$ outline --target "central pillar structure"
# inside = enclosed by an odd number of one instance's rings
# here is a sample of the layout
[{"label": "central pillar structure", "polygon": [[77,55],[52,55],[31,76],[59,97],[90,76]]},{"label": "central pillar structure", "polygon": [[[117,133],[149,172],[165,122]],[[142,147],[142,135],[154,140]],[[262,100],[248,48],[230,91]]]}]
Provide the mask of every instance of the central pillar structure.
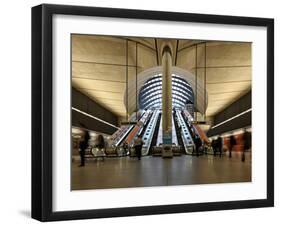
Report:
[{"label": "central pillar structure", "polygon": [[171,72],[172,66],[172,55],[171,50],[169,46],[165,46],[163,49],[162,56],[162,72],[163,70],[162,77],[162,129],[163,141],[163,145],[172,145],[172,76]]}]

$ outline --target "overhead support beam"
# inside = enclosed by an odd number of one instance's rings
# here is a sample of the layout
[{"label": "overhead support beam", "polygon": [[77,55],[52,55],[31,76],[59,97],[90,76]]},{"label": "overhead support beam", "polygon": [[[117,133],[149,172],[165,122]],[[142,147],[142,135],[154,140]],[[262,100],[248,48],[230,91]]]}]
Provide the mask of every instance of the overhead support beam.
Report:
[{"label": "overhead support beam", "polygon": [[[250,65],[226,65],[222,66],[206,66],[207,69],[212,69],[219,68],[217,69],[224,68],[244,68],[253,67]],[[203,69],[206,67],[202,67],[198,66],[197,69]],[[196,69],[196,67],[192,68],[191,67],[191,71],[193,69]]]},{"label": "overhead support beam", "polygon": [[141,42],[137,41],[133,39],[126,38],[126,40],[137,43],[139,45],[146,47],[146,48],[152,50],[150,51],[154,51],[154,47],[153,49],[150,45],[149,47],[148,45]]},{"label": "overhead support beam", "polygon": [[154,41],[155,39],[155,44],[156,56],[157,66],[159,66],[159,60],[158,49],[157,40],[155,37]]},{"label": "overhead support beam", "polygon": [[82,79],[89,80],[100,81],[107,82],[122,83],[127,83],[124,81],[111,80],[101,79],[87,77],[84,77],[72,76],[73,79]]},{"label": "overhead support beam", "polygon": [[236,90],[234,91],[221,92],[217,92],[215,93],[209,92],[208,95],[212,95],[223,94],[227,94],[238,93],[242,93],[246,91],[244,90]]},{"label": "overhead support beam", "polygon": [[100,92],[107,93],[122,94],[123,92],[108,91],[99,89],[95,89],[85,88],[75,88],[78,90],[86,90]]},{"label": "overhead support beam", "polygon": [[179,40],[177,40],[176,48],[175,57],[175,66],[177,66],[177,60],[178,52]]},{"label": "overhead support beam", "polygon": [[246,83],[244,82],[248,83],[252,81],[253,80],[240,80],[238,81],[228,81],[214,82],[208,82],[205,84],[211,84],[209,85],[216,84],[222,84],[237,83]]},{"label": "overhead support beam", "polygon": [[179,52],[186,49],[197,46],[197,45],[202,44],[207,42],[203,41],[201,42],[197,42],[199,43],[192,44],[188,46],[183,47],[177,51]]},{"label": "overhead support beam", "polygon": [[73,63],[78,63],[91,64],[104,65],[108,66],[112,66],[127,67],[137,67],[134,65],[126,65],[122,64],[108,63],[101,62],[87,61],[82,61],[72,60]]}]

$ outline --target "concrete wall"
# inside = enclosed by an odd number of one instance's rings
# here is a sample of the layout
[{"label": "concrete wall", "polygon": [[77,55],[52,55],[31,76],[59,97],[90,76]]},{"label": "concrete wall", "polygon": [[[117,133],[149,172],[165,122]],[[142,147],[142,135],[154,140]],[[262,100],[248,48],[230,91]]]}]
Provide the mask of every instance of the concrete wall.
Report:
[{"label": "concrete wall", "polygon": [[[250,91],[229,106],[214,116],[214,122],[213,126],[218,124],[251,108],[251,91]],[[226,132],[241,128],[252,125],[251,124],[251,111],[250,111],[234,119],[219,126],[209,130],[207,134],[208,136],[212,136],[220,134]]]},{"label": "concrete wall", "polygon": [[[76,89],[72,87],[72,107],[76,108],[82,111],[92,115],[105,121],[116,126],[118,125],[118,117],[114,114],[91,99]],[[76,111],[72,110],[72,125],[75,126],[81,126],[78,124],[83,123],[89,129],[100,132],[108,134],[113,134],[116,130],[117,129],[113,127],[92,118],[82,114]]]}]

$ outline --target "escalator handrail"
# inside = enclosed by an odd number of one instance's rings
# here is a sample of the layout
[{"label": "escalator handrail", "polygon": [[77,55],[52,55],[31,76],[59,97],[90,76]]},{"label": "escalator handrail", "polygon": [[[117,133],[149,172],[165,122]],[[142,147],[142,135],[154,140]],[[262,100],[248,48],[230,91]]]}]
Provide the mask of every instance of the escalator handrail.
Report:
[{"label": "escalator handrail", "polygon": [[128,134],[129,132],[130,134],[130,132],[134,126],[135,125],[130,125],[128,129],[127,130],[119,140],[118,143],[117,141],[115,146],[119,146],[119,145],[125,138]]},{"label": "escalator handrail", "polygon": [[[178,109],[176,112],[179,122],[180,121],[179,123],[181,123],[181,131],[182,129],[181,135],[186,153],[188,153],[188,148],[190,147],[194,147],[194,143],[191,135],[187,127],[186,123],[183,119],[182,115],[180,113]],[[189,137],[190,137],[190,140],[192,144],[191,145],[189,144],[187,139],[184,135],[184,130],[183,126],[185,127],[187,128],[185,128],[187,132]]]},{"label": "escalator handrail", "polygon": [[[202,142],[203,141],[208,143],[210,142],[209,139],[203,130],[198,126],[191,123],[192,126],[196,132],[199,136]],[[192,121],[193,121],[193,118],[187,110],[184,111],[184,112],[188,119]]]},{"label": "escalator handrail", "polygon": [[[151,111],[149,110],[147,110],[142,116],[138,123],[137,124],[128,135],[127,138],[127,143],[128,143],[130,147],[134,139],[139,132],[140,130],[144,125],[147,121],[147,117],[149,117]],[[131,137],[129,136],[132,135]]]},{"label": "escalator handrail", "polygon": [[[152,126],[150,133],[149,138],[146,142],[145,140],[145,144],[143,145],[143,149],[146,148],[145,154],[143,155],[147,155],[149,151],[153,136],[157,122],[157,121],[159,114],[159,110],[156,110],[151,117],[152,117],[150,123],[148,123],[153,125]],[[144,133],[145,135],[148,129],[149,129],[149,124],[145,131]]]}]

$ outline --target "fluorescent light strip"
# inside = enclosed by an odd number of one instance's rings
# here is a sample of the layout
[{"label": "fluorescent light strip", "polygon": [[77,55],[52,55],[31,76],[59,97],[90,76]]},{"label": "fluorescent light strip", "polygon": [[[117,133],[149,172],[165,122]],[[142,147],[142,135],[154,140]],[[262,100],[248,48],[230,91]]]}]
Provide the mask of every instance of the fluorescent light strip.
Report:
[{"label": "fluorescent light strip", "polygon": [[74,110],[78,112],[94,119],[108,125],[117,129],[120,129],[120,127],[116,127],[116,126],[105,121],[101,119],[87,113],[80,110],[76,108],[72,107],[72,110]]},{"label": "fluorescent light strip", "polygon": [[253,110],[251,109],[253,108],[251,108],[247,110],[232,117],[216,125],[212,127],[212,129],[222,125],[238,117],[240,117],[240,116],[245,114]]}]

